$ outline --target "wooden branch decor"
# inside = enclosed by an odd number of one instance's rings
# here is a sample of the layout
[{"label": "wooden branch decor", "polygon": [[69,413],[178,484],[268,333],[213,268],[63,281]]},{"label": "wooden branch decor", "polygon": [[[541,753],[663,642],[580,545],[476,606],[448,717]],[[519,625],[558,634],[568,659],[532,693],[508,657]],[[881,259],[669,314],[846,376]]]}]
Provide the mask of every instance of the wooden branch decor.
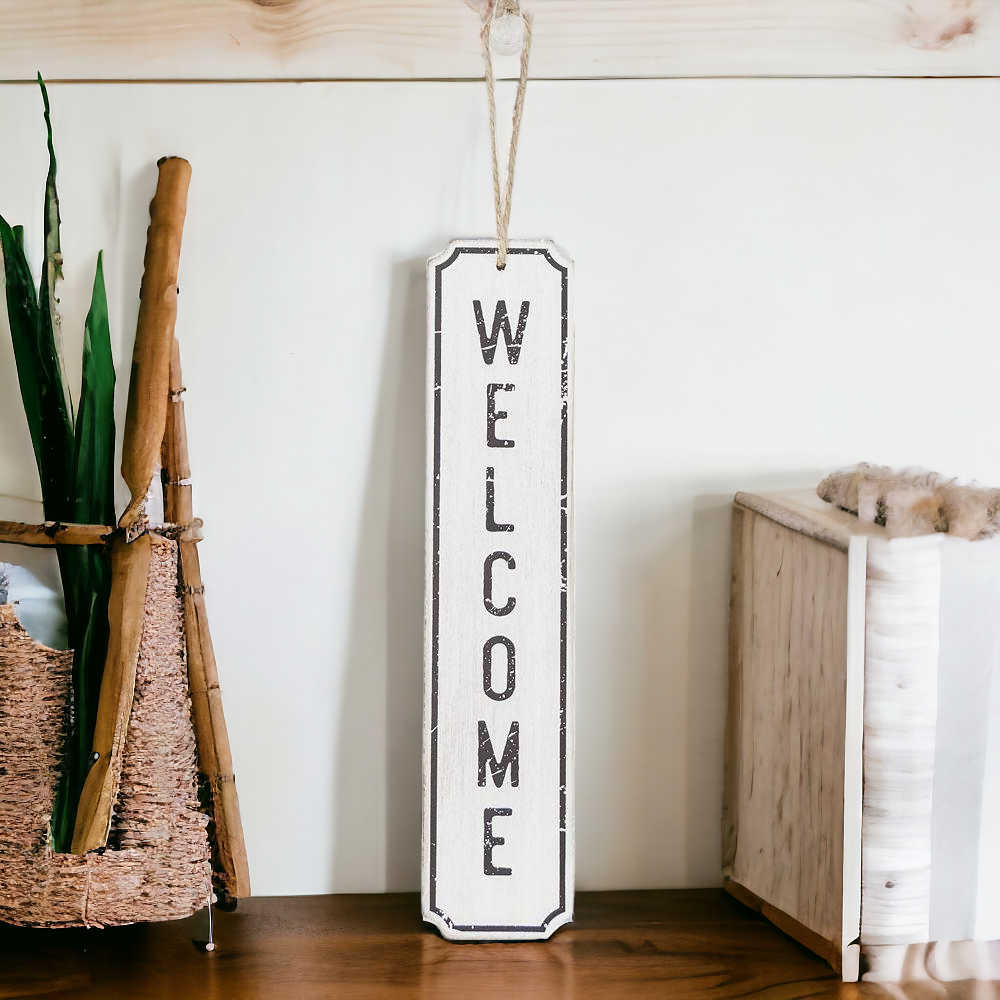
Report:
[{"label": "wooden branch decor", "polygon": [[[178,528],[180,594],[183,600],[189,683],[200,768],[208,787],[214,828],[214,865],[219,889],[230,898],[249,894],[249,874],[212,641],[209,633],[196,543],[200,537],[193,516],[179,349],[174,333],[177,274],[190,171],[188,162],[177,157],[160,160],[158,189],[152,203],[124,445],[122,471],[131,492],[131,503],[119,522],[126,538],[116,537],[112,550],[114,571],[118,555],[124,573],[133,563],[125,554],[141,543],[127,539],[144,525],[143,506],[157,463],[162,465],[165,519]],[[121,732],[127,723],[138,647],[131,644],[132,629],[144,614],[144,590],[123,586],[121,605],[114,602],[112,628],[121,630],[121,646],[109,650],[92,765],[77,819],[73,850],[78,854],[106,845],[121,766]]]},{"label": "wooden branch decor", "polygon": [[[218,887],[225,895],[236,898],[250,894],[249,872],[235,781],[213,646],[209,629],[195,532],[189,528],[180,535],[179,546],[181,592],[183,596],[190,690],[200,769],[210,790],[212,816],[214,821],[213,865]],[[185,527],[200,523],[193,519],[191,486],[179,345],[174,338],[170,367],[169,400],[162,454],[164,513],[166,520]]]},{"label": "wooden branch decor", "polygon": [[159,459],[164,436],[168,397],[169,368],[177,306],[177,278],[182,234],[191,169],[187,160],[172,157],[159,160],[159,177],[155,196],[150,206],[150,222],[145,259],[123,447],[122,474],[130,490],[131,502],[118,523],[127,530],[139,517]]},{"label": "wooden branch decor", "polygon": [[25,524],[21,522],[0,521],[0,542],[36,547],[54,547],[60,545],[105,545],[116,530],[114,526],[74,524],[51,521],[38,525]]},{"label": "wooden branch decor", "polygon": [[150,537],[145,534],[129,544],[123,535],[117,534],[111,547],[112,589],[109,605],[110,641],[101,690],[93,745],[92,764],[84,785],[77,813],[71,853],[81,855],[106,845],[111,825],[113,806],[118,795],[124,742],[132,708],[137,664],[144,620],[147,583],[150,570],[151,548]]},{"label": "wooden branch decor", "polygon": [[[124,543],[117,538],[112,548],[112,608],[108,611],[112,629],[99,702],[91,765],[77,811],[72,850],[80,854],[106,845],[121,767],[123,728],[128,724],[145,603],[145,585],[126,586],[118,575],[145,566],[144,582],[149,571],[148,557],[142,562],[128,552],[128,542],[137,543],[136,534],[144,524],[144,503],[159,459],[166,421],[170,355],[176,312],[177,276],[190,170],[189,162],[178,158],[165,158],[158,162],[159,174],[156,192],[150,206],[150,225],[148,231],[123,445],[122,472],[132,498],[118,525],[126,532]],[[115,639],[115,627],[127,634]],[[119,604],[114,606],[116,590]]]}]

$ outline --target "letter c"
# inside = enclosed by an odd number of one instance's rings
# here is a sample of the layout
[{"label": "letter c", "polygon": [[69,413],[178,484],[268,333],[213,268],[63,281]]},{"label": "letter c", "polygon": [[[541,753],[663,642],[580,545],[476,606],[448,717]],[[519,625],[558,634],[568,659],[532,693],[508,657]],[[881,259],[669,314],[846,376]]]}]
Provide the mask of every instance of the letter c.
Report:
[{"label": "letter c", "polygon": [[484,606],[492,614],[499,617],[506,616],[512,612],[517,601],[513,596],[509,597],[504,605],[498,608],[495,604],[493,598],[493,566],[496,561],[501,560],[505,562],[508,568],[512,570],[516,568],[515,560],[508,552],[496,551],[487,556],[484,565]]}]

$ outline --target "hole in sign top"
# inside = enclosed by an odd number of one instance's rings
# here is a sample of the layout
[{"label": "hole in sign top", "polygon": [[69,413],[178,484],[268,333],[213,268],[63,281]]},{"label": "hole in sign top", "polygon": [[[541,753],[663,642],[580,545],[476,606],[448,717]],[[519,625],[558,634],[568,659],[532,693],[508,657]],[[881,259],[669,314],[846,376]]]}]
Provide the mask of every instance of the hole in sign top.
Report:
[{"label": "hole in sign top", "polygon": [[572,918],[574,857],[573,822],[572,360],[571,261],[551,241],[510,242],[504,269],[497,269],[498,240],[456,241],[428,264],[428,472],[422,901],[424,917],[451,939],[543,939]]}]

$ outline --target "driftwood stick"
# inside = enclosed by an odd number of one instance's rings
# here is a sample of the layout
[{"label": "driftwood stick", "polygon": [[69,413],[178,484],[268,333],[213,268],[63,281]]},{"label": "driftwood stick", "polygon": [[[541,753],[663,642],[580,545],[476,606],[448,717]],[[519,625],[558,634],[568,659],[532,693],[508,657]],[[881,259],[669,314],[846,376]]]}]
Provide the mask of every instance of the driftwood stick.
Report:
[{"label": "driftwood stick", "polygon": [[58,522],[45,522],[41,524],[32,524],[10,521],[0,521],[0,542],[39,547],[53,547],[57,545],[104,545],[116,531],[115,526],[88,525]]},{"label": "driftwood stick", "polygon": [[191,170],[189,162],[172,156],[158,161],[159,176],[155,195],[150,205],[150,223],[147,240],[123,445],[122,474],[130,490],[131,502],[118,523],[127,528],[139,517],[159,458],[164,435],[168,397],[169,366],[177,308],[177,282],[181,242]]},{"label": "driftwood stick", "polygon": [[151,556],[151,541],[148,533],[128,544],[123,534],[115,534],[111,548],[112,586],[109,603],[110,638],[101,687],[93,745],[92,764],[85,781],[77,811],[72,847],[72,853],[81,855],[106,845],[121,778],[122,754],[133,701],[136,672],[145,613],[145,601]]},{"label": "driftwood stick", "polygon": [[[180,538],[180,579],[184,604],[190,692],[200,767],[210,788],[215,832],[213,840],[213,867],[226,895],[236,898],[250,894],[249,872],[229,743],[217,673],[217,667],[207,617],[195,532],[186,531]],[[193,524],[192,496],[179,348],[175,338],[173,345],[170,368],[169,401],[161,459],[165,518],[176,525]]]}]

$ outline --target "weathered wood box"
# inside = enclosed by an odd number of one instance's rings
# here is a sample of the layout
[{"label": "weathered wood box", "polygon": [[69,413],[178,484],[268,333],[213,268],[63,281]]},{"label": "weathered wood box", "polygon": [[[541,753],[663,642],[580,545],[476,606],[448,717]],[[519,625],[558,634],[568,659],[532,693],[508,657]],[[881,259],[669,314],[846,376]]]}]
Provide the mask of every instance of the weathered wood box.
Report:
[{"label": "weathered wood box", "polygon": [[737,493],[733,521],[733,568],[730,622],[730,694],[723,835],[725,888],[827,960],[846,980],[918,978],[991,978],[1000,975],[1000,868],[990,862],[1000,839],[1000,537],[975,542],[940,534],[895,538],[806,492],[764,495]]}]

